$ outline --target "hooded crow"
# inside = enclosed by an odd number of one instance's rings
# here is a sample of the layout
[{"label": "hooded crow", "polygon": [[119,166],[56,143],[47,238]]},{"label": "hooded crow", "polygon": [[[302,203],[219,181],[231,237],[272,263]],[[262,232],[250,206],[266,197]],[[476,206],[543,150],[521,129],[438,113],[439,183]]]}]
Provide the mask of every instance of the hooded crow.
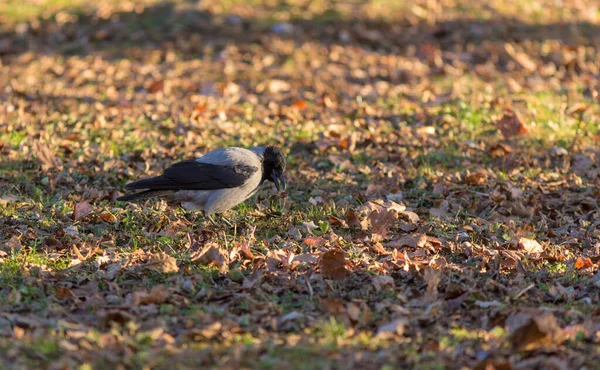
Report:
[{"label": "hooded crow", "polygon": [[145,190],[140,192],[122,196],[116,199],[122,201],[129,201],[159,197],[181,202],[183,208],[189,211],[201,210],[209,219],[212,214],[222,213],[245,201],[255,193],[261,184],[267,180],[272,181],[278,190],[286,190],[286,181],[284,175],[286,164],[285,156],[278,148],[270,146],[247,149],[235,147],[217,149],[209,152],[200,158],[178,162],[166,169],[161,176],[143,179],[125,185],[125,190]]}]

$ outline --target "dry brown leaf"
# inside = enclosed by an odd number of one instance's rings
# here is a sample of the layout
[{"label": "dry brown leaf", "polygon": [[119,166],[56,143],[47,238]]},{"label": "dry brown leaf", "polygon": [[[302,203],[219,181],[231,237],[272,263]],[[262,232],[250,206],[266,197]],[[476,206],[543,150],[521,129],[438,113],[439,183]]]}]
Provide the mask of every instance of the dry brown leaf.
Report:
[{"label": "dry brown leaf", "polygon": [[508,109],[504,113],[503,117],[495,122],[496,127],[500,130],[505,139],[510,139],[515,136],[522,135],[527,135],[530,131],[528,127],[524,124],[521,118],[518,113]]},{"label": "dry brown leaf", "polygon": [[346,221],[335,216],[331,215],[329,217],[329,221],[332,226],[342,227],[342,228],[346,229],[349,227]]},{"label": "dry brown leaf", "polygon": [[224,265],[227,260],[227,252],[221,249],[217,243],[211,243],[206,245],[202,250],[192,255],[191,261],[204,265],[208,265],[213,263],[220,267]]},{"label": "dry brown leaf", "polygon": [[429,267],[424,270],[424,279],[427,285],[426,291],[424,297],[425,302],[431,303],[437,301],[438,291],[438,287],[441,280],[441,271],[430,267]]},{"label": "dry brown leaf", "polygon": [[112,214],[108,212],[103,212],[99,215],[100,219],[101,219],[106,222],[110,222],[112,223],[117,221],[117,218]]},{"label": "dry brown leaf", "polygon": [[552,313],[547,313],[540,315],[535,315],[528,313],[517,313],[508,317],[506,321],[510,341],[515,348],[519,350],[529,351],[540,348],[547,347],[554,347],[561,344],[565,338],[562,330],[559,326],[556,318]]},{"label": "dry brown leaf", "polygon": [[428,239],[426,235],[421,233],[416,233],[418,234],[405,235],[399,238],[393,240],[386,244],[386,248],[401,248],[405,247],[416,248],[423,248],[427,243]]},{"label": "dry brown leaf", "polygon": [[169,297],[170,291],[162,285],[157,285],[152,288],[150,292],[140,291],[136,291],[131,293],[130,301],[132,306],[138,306],[142,305],[155,304],[159,305],[165,303]]},{"label": "dry brown leaf", "polygon": [[305,245],[311,247],[317,247],[322,245],[325,243],[325,239],[321,237],[317,237],[311,236],[312,237],[308,237],[304,238],[303,243]]},{"label": "dry brown leaf", "polygon": [[83,201],[76,204],[73,212],[72,217],[75,221],[83,219],[86,216],[93,212],[93,206],[88,203],[84,201]]},{"label": "dry brown leaf", "polygon": [[363,230],[366,230],[368,227],[368,220],[366,219],[361,222],[359,219],[355,210],[349,207],[346,213],[346,220],[348,225],[352,227],[358,227]]},{"label": "dry brown leaf", "polygon": [[396,212],[384,209],[372,212],[369,217],[370,222],[372,226],[372,230],[373,234],[380,235],[383,239],[387,234],[387,229],[396,223],[398,216]]},{"label": "dry brown leaf", "polygon": [[400,318],[392,321],[383,325],[379,326],[376,336],[380,338],[384,339],[396,336],[403,336],[404,334],[405,328],[409,321],[405,318]]},{"label": "dry brown leaf", "polygon": [[580,102],[573,105],[566,110],[566,113],[570,115],[578,115],[584,113],[588,108],[589,110],[589,105],[588,105],[584,103]]},{"label": "dry brown leaf", "polygon": [[177,260],[173,257],[163,252],[161,252],[151,257],[149,261],[143,265],[144,268],[155,271],[161,273],[168,273],[180,271],[177,265]]},{"label": "dry brown leaf", "polygon": [[488,154],[492,157],[499,158],[504,157],[510,154],[513,150],[509,145],[501,143],[496,143],[489,146],[488,147]]},{"label": "dry brown leaf", "polygon": [[54,152],[49,148],[47,144],[43,143],[40,141],[36,141],[33,146],[33,151],[41,163],[43,171],[47,171],[51,169],[60,169],[61,165],[60,160],[56,156]]},{"label": "dry brown leaf", "polygon": [[150,86],[149,89],[151,93],[155,94],[159,92],[164,90],[165,85],[164,80],[154,81]]},{"label": "dry brown leaf", "polygon": [[479,169],[474,172],[471,172],[466,175],[465,179],[465,183],[469,184],[470,185],[482,185],[487,183],[489,174],[488,173],[485,169]]},{"label": "dry brown leaf", "polygon": [[521,237],[518,241],[518,247],[528,254],[533,255],[539,254],[543,252],[543,247],[535,240],[530,239]]},{"label": "dry brown leaf", "polygon": [[348,272],[345,266],[346,260],[346,254],[342,250],[336,249],[332,249],[323,254],[319,265],[321,274],[325,278],[335,280],[342,280],[346,278],[348,274]]},{"label": "dry brown leaf", "polygon": [[112,324],[123,325],[131,321],[135,321],[135,317],[131,314],[123,310],[111,310],[107,311],[101,311],[98,315],[98,321],[100,327],[106,329],[110,328]]},{"label": "dry brown leaf", "polygon": [[13,235],[9,240],[5,242],[4,249],[8,250],[6,251],[18,252],[21,250],[22,246],[21,242],[18,236],[14,235]]},{"label": "dry brown leaf", "polygon": [[64,300],[76,298],[73,292],[68,288],[61,286],[56,286],[55,291],[55,295],[57,299],[61,301]]},{"label": "dry brown leaf", "polygon": [[509,43],[505,43],[504,46],[505,51],[522,67],[527,70],[531,72],[536,71],[538,66],[536,62],[529,56],[523,52],[517,51],[513,45]]},{"label": "dry brown leaf", "polygon": [[372,283],[376,290],[377,291],[379,291],[388,289],[392,289],[396,286],[394,280],[391,276],[387,275],[375,275],[371,280]]}]

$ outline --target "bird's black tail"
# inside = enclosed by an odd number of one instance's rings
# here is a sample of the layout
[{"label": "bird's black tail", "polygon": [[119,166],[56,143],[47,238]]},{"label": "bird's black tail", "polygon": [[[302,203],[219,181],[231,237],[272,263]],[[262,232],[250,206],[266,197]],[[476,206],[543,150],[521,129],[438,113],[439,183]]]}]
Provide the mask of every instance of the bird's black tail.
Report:
[{"label": "bird's black tail", "polygon": [[126,195],[118,197],[116,200],[121,201],[126,201],[143,200],[155,197],[167,197],[172,195],[175,192],[171,190],[156,190],[150,189],[152,190],[148,190],[136,193]]}]

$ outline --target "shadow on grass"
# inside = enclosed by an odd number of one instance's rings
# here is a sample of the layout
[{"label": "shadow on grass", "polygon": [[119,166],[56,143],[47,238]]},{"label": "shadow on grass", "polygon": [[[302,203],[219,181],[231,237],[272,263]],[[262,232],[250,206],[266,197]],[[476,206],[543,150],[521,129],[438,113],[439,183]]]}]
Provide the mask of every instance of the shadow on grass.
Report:
[{"label": "shadow on grass", "polygon": [[[121,57],[134,58],[155,51],[183,53],[193,58],[214,56],[227,45],[236,45],[242,49],[257,44],[266,47],[277,38],[292,38],[299,45],[305,42],[316,42],[326,46],[337,44],[347,44],[383,53],[405,53],[415,46],[431,44],[438,45],[444,50],[455,50],[485,42],[515,42],[555,40],[568,45],[597,46],[600,27],[590,22],[533,24],[499,14],[495,18],[488,20],[461,18],[441,21],[433,24],[422,21],[417,23],[400,14],[394,21],[337,16],[333,17],[327,11],[308,19],[297,19],[291,22],[294,27],[287,32],[283,26],[280,32],[273,31],[274,20],[270,18],[243,18],[236,15],[224,16],[201,10],[183,7],[171,1],[165,1],[145,8],[140,12],[133,11],[117,13],[106,19],[77,8],[68,10],[74,15],[70,21],[59,23],[54,15],[43,21],[33,31],[31,26],[24,31],[9,30],[4,36],[11,40],[2,52],[10,58],[30,51],[64,55],[84,55],[100,53],[108,57]],[[487,62],[487,58],[481,54],[481,63]],[[164,54],[156,57],[164,58]]]}]

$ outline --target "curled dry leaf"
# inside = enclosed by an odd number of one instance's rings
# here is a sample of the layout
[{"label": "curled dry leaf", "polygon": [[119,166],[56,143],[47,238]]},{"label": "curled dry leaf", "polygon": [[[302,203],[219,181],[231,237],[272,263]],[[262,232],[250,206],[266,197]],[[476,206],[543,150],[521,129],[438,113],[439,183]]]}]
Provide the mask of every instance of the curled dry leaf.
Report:
[{"label": "curled dry leaf", "polygon": [[588,257],[580,257],[582,256],[578,257],[575,263],[575,268],[578,269],[583,269],[593,267],[594,265],[590,258]]},{"label": "curled dry leaf", "polygon": [[106,222],[110,222],[112,223],[117,221],[116,217],[112,214],[108,212],[103,212],[99,215],[100,219],[101,219]]},{"label": "curled dry leaf", "polygon": [[562,330],[558,324],[556,317],[550,313],[540,315],[536,315],[529,313],[517,313],[507,317],[506,324],[509,334],[509,339],[514,348],[520,350],[529,351],[544,347],[553,347],[559,345],[564,341],[565,337]]},{"label": "curled dry leaf", "polygon": [[325,278],[335,280],[342,280],[346,278],[348,274],[348,272],[345,266],[346,261],[346,257],[345,253],[341,250],[337,249],[332,249],[323,254],[319,265],[321,274]]},{"label": "curled dry leaf", "polygon": [[528,127],[524,124],[521,118],[518,113],[508,109],[504,113],[503,117],[495,122],[496,127],[500,130],[505,139],[510,139],[515,136],[522,135],[527,135],[530,131]]},{"label": "curled dry leaf", "polygon": [[470,172],[466,175],[465,179],[465,183],[469,184],[470,185],[482,185],[487,183],[488,181],[488,172],[484,169],[479,169],[474,172]]},{"label": "curled dry leaf", "polygon": [[88,203],[84,201],[83,201],[76,204],[72,215],[73,220],[77,221],[82,219],[86,216],[93,212],[93,207]]},{"label": "curled dry leaf", "polygon": [[161,252],[151,257],[149,261],[142,266],[146,269],[152,270],[161,273],[168,273],[180,271],[177,265],[177,260],[173,257],[163,252]]},{"label": "curled dry leaf", "polygon": [[325,239],[321,237],[307,237],[303,239],[303,244],[310,247],[317,247],[322,245],[325,243]]},{"label": "curled dry leaf", "polygon": [[332,226],[342,227],[342,228],[346,229],[349,227],[346,221],[332,215],[330,216],[329,217],[329,221]]},{"label": "curled dry leaf", "polygon": [[152,304],[162,304],[166,302],[170,293],[168,289],[161,285],[157,285],[152,288],[150,292],[140,291],[136,291],[131,294],[130,301],[133,306],[136,306]]},{"label": "curled dry leaf", "polygon": [[227,259],[227,252],[223,250],[215,243],[212,243],[207,245],[200,251],[192,255],[191,261],[204,265],[208,265],[213,263],[220,267],[224,265]]},{"label": "curled dry leaf", "polygon": [[543,251],[543,247],[535,240],[530,239],[521,237],[523,238],[519,238],[518,243],[518,247],[528,254],[532,255],[536,255],[542,253]]},{"label": "curled dry leaf", "polygon": [[346,213],[346,220],[347,224],[351,227],[357,227],[361,229],[362,230],[366,230],[368,227],[368,220],[366,219],[362,221],[360,221],[357,214],[355,210],[349,207]]}]

